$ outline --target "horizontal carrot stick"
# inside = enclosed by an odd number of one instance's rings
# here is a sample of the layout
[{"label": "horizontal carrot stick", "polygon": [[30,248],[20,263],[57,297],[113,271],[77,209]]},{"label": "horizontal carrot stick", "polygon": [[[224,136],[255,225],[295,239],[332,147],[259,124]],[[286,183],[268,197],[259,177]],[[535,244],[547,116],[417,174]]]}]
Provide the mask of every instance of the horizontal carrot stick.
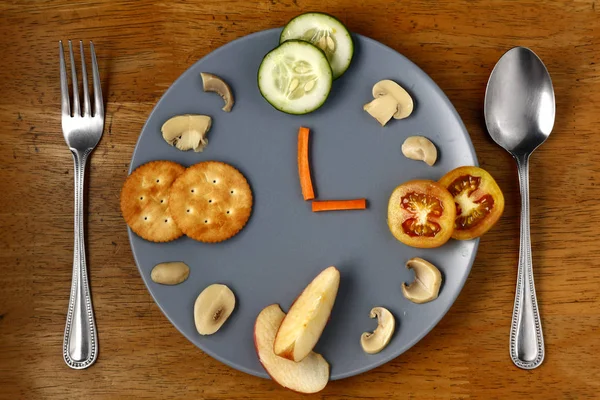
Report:
[{"label": "horizontal carrot stick", "polygon": [[311,174],[309,160],[309,137],[310,129],[300,126],[298,134],[298,152],[297,157],[299,177],[302,192],[304,200],[311,200],[315,198],[313,186],[311,178]]},{"label": "horizontal carrot stick", "polygon": [[350,210],[359,210],[366,209],[366,199],[362,198],[361,199],[345,200],[335,200],[313,201],[312,204],[312,211],[315,212],[327,211]]}]

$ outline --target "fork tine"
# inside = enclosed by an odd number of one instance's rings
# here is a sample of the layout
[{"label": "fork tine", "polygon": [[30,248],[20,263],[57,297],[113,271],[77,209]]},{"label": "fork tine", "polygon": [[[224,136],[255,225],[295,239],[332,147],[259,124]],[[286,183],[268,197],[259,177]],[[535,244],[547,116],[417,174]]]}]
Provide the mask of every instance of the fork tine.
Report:
[{"label": "fork tine", "polygon": [[80,49],[82,68],[82,75],[83,97],[83,116],[90,116],[90,103],[88,83],[86,65],[84,54],[83,41],[80,41]]},{"label": "fork tine", "polygon": [[61,95],[61,109],[63,115],[70,115],[70,105],[68,88],[68,84],[66,68],[64,55],[64,51],[62,41],[59,41],[60,68],[60,73]]},{"label": "fork tine", "polygon": [[70,64],[71,64],[73,95],[73,116],[80,116],[81,114],[79,101],[78,84],[77,76],[74,59],[71,40],[69,40]]},{"label": "fork tine", "polygon": [[101,86],[98,67],[96,56],[93,43],[90,40],[90,49],[92,60],[93,85],[94,89],[94,117],[98,116],[103,117],[104,115],[103,99],[102,95]]}]

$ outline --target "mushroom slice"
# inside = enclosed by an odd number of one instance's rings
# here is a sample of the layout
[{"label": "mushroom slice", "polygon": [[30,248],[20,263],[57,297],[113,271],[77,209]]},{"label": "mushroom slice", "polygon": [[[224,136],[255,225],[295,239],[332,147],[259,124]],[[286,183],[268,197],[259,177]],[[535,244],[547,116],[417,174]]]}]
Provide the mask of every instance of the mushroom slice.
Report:
[{"label": "mushroom slice", "polygon": [[413,269],[415,273],[415,279],[411,284],[402,283],[402,290],[404,297],[413,302],[419,304],[428,302],[434,300],[438,297],[439,292],[442,281],[442,277],[440,271],[431,263],[421,258],[416,257],[407,261],[406,265],[408,269]]},{"label": "mushroom slice", "polygon": [[366,353],[375,354],[379,352],[385,348],[389,342],[395,330],[395,319],[392,313],[384,307],[374,307],[370,312],[370,318],[378,318],[378,326],[372,333],[366,332],[361,335],[361,346]]},{"label": "mushroom slice", "polygon": [[372,93],[374,98],[377,98],[385,96],[392,96],[397,101],[398,109],[394,115],[394,119],[404,119],[411,115],[414,105],[412,98],[404,88],[392,80],[383,80],[376,83],[373,87]]},{"label": "mushroom slice", "polygon": [[206,92],[214,92],[218,94],[222,97],[225,102],[225,104],[222,110],[228,112],[230,112],[234,104],[234,98],[231,90],[228,84],[223,80],[219,77],[210,73],[200,72],[203,84],[203,90]]},{"label": "mushroom slice", "polygon": [[172,146],[174,146],[180,150],[184,151],[192,149],[196,152],[202,152],[209,142],[206,136],[211,127],[212,121],[211,117],[204,115],[195,115],[187,114],[173,117],[166,121],[161,128],[162,135],[165,141]]},{"label": "mushroom slice", "polygon": [[392,117],[395,119],[402,119],[407,117],[412,113],[414,106],[413,100],[406,90],[392,80],[383,80],[376,83],[373,87],[372,92],[374,100],[364,106],[364,110],[376,119],[383,127]]},{"label": "mushroom slice", "polygon": [[232,291],[226,285],[218,284],[213,284],[204,289],[200,294],[197,299],[194,306],[194,318],[197,331],[202,335],[210,335],[218,331],[232,313],[235,307],[235,297]]},{"label": "mushroom slice", "polygon": [[364,105],[363,109],[379,122],[384,127],[388,122],[398,110],[398,103],[393,97],[388,95],[389,96],[382,96],[375,99],[369,103]]},{"label": "mushroom slice", "polygon": [[434,144],[427,138],[423,136],[409,136],[404,142],[402,146],[402,152],[404,156],[410,159],[423,161],[430,166],[433,166],[437,159],[437,150]]}]

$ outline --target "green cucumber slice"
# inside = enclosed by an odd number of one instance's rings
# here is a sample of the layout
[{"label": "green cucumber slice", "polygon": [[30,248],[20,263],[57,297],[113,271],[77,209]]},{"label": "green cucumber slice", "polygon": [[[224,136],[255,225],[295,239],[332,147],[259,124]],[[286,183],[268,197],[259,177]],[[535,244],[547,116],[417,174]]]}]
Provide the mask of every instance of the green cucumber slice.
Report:
[{"label": "green cucumber slice", "polygon": [[331,68],[323,51],[307,42],[298,40],[290,40],[269,52],[263,59],[258,71],[258,86],[263,97],[275,108],[288,114],[306,114],[319,108],[326,100],[330,92],[333,78]]},{"label": "green cucumber slice", "polygon": [[337,19],[330,15],[322,13],[311,12],[300,15],[292,19],[284,28],[280,37],[280,44],[290,40],[302,40],[310,42],[324,51],[331,66],[334,79],[338,78],[346,71],[350,64],[353,56],[354,47],[351,35],[345,26]]}]

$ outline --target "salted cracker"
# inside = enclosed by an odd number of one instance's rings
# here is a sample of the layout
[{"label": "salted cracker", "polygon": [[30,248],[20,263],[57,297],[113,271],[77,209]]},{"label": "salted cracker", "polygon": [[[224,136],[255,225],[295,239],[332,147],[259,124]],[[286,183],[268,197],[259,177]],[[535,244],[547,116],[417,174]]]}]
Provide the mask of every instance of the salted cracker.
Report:
[{"label": "salted cracker", "polygon": [[244,175],[231,165],[215,161],[209,161],[196,164],[190,167],[174,181],[169,193],[170,210],[175,222],[186,235],[198,241],[213,243],[226,240],[237,234],[246,224],[251,214],[253,203],[252,191]]},{"label": "salted cracker", "polygon": [[124,183],[121,193],[120,202],[122,214],[127,224],[136,234],[145,239],[154,242],[167,242],[179,238],[183,233],[171,216],[169,198],[169,189],[177,177],[184,173],[185,168],[179,164],[171,161],[152,161],[139,167],[131,173]]}]

